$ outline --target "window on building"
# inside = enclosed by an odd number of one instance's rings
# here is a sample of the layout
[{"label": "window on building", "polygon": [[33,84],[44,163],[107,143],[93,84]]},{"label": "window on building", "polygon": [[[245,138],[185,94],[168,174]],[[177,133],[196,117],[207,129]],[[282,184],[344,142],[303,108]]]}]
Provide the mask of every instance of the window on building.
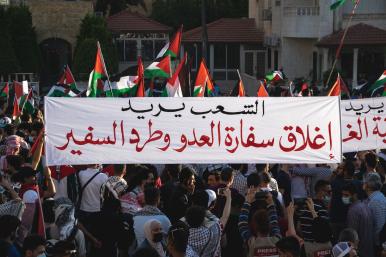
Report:
[{"label": "window on building", "polygon": [[225,69],[226,67],[226,45],[224,44],[215,44],[214,47],[214,69]]},{"label": "window on building", "polygon": [[272,68],[271,51],[271,48],[267,48],[267,66],[268,70],[271,70]]},{"label": "window on building", "polygon": [[313,53],[313,73],[312,77],[314,82],[317,81],[317,68],[318,64],[317,60],[318,54],[315,50]]},{"label": "window on building", "polygon": [[279,62],[278,58],[279,60],[279,55],[277,50],[275,50],[274,53],[274,70],[278,70],[278,60]]},{"label": "window on building", "polygon": [[227,47],[227,68],[230,69],[238,69],[240,66],[240,45],[238,44],[228,44]]},{"label": "window on building", "polygon": [[125,61],[130,61],[134,62],[137,61],[138,56],[137,55],[137,41],[133,40],[125,40]]},{"label": "window on building", "polygon": [[123,61],[125,60],[124,44],[124,40],[116,40],[116,44],[118,55],[118,60],[122,62]]},{"label": "window on building", "polygon": [[152,61],[154,58],[154,50],[153,41],[151,40],[142,40],[141,43],[141,54],[143,61]]}]

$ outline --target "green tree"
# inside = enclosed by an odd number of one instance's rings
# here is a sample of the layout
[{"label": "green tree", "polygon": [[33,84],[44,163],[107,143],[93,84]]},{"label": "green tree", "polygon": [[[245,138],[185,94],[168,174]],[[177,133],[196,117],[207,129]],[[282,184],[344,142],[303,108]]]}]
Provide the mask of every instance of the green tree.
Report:
[{"label": "green tree", "polygon": [[[167,25],[177,28],[182,24],[186,30],[192,29],[201,25],[201,0],[156,0],[153,6],[153,11],[151,17],[156,20]],[[216,20],[220,18],[228,18],[247,17],[248,13],[248,0],[206,0],[206,14],[208,23]]]},{"label": "green tree", "polygon": [[0,74],[5,76],[9,74],[9,73],[13,73],[19,71],[19,66],[18,61],[13,48],[12,45],[11,38],[8,31],[8,23],[6,19],[6,12],[4,8],[0,7],[0,36],[1,34],[0,47],[1,51],[0,52]]},{"label": "green tree", "polygon": [[[106,22],[104,18],[91,15],[87,15],[82,21],[80,31],[77,40],[74,57],[74,72],[77,74],[89,74],[94,67],[97,47],[96,49],[97,41],[101,42],[100,43],[101,47],[104,58],[109,74],[116,72],[118,68],[118,61],[117,52],[115,47],[112,41],[112,37],[109,31],[108,31]],[[80,79],[84,79],[83,77]]]},{"label": "green tree", "polygon": [[20,65],[21,72],[33,72],[35,73],[39,71],[40,63],[40,53],[39,48],[37,42],[35,30],[32,24],[32,17],[30,12],[27,6],[19,5],[21,6],[12,6],[8,8],[6,12],[7,22],[8,31],[10,36],[12,45],[14,49],[16,56]]}]

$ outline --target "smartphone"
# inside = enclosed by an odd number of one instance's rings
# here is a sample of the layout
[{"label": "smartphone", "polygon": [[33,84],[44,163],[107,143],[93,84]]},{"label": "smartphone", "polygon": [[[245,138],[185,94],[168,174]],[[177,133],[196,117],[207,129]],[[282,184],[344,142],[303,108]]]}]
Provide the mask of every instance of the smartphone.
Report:
[{"label": "smartphone", "polygon": [[226,189],[227,188],[219,188],[217,194],[220,195],[225,195],[225,193],[224,193]]},{"label": "smartphone", "polygon": [[294,205],[301,206],[305,204],[307,199],[308,198],[294,198]]}]

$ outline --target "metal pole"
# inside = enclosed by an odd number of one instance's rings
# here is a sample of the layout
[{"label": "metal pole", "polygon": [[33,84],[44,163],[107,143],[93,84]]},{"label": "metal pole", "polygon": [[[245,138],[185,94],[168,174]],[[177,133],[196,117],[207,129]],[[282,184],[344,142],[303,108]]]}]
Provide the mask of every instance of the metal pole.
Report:
[{"label": "metal pole", "polygon": [[205,0],[201,0],[201,17],[202,35],[202,59],[203,57],[206,61],[207,59],[207,43],[208,39],[206,23],[206,2]]}]

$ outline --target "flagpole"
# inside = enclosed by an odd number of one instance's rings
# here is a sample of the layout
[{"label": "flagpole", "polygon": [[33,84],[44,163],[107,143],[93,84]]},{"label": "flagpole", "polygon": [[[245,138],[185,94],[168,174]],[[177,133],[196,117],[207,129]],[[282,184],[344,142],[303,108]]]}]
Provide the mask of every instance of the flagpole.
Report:
[{"label": "flagpole", "polygon": [[108,83],[110,91],[112,97],[114,97],[111,84],[110,81],[108,73],[106,69],[106,67],[104,59],[100,45],[99,41],[97,41],[98,52],[99,50],[101,53],[101,57],[100,55],[103,65],[104,71],[108,80]]},{"label": "flagpole", "polygon": [[32,88],[31,88],[27,95],[27,96],[24,102],[23,101],[23,105],[20,111],[20,113],[22,113],[25,105],[28,100],[28,97],[32,90]]},{"label": "flagpole", "polygon": [[356,0],[354,7],[350,15],[350,17],[345,29],[344,33],[342,37],[338,48],[336,52],[335,58],[326,84],[328,86],[333,72],[337,63],[339,56],[343,46],[344,41],[351,23],[356,10],[359,4],[360,0]]}]

